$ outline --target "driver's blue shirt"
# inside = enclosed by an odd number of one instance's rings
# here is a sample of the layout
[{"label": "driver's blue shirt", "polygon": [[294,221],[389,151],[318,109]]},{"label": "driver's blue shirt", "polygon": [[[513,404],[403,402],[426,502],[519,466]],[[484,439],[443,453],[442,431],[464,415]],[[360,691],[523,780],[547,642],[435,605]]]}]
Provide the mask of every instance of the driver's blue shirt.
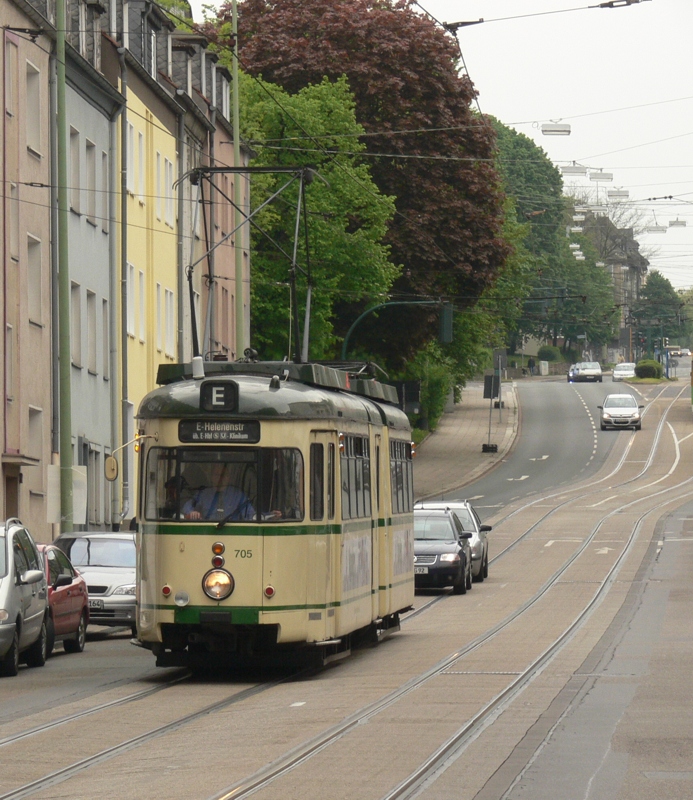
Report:
[{"label": "driver's blue shirt", "polygon": [[254,519],[256,515],[255,509],[246,494],[235,486],[228,485],[218,489],[207,487],[199,491],[196,497],[189,500],[183,505],[182,512],[185,517],[195,511],[199,512],[201,519],[221,520],[227,518],[231,520],[243,520]]}]

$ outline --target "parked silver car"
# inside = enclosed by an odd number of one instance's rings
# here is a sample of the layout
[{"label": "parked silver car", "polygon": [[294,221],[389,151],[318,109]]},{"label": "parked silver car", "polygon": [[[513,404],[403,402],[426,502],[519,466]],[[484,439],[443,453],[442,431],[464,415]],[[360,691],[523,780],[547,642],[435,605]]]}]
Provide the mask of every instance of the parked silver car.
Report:
[{"label": "parked silver car", "polygon": [[472,536],[469,542],[471,550],[472,564],[472,576],[475,581],[482,582],[488,575],[488,544],[487,533],[492,530],[492,526],[483,524],[473,506],[467,500],[458,500],[454,501],[431,501],[419,502],[415,504],[415,509],[449,509],[455,512],[465,531],[471,532]]},{"label": "parked silver car", "polygon": [[25,660],[29,666],[44,666],[47,655],[47,583],[42,559],[30,534],[17,518],[7,520],[0,528],[0,675],[17,675],[20,660]]},{"label": "parked silver car", "polygon": [[136,558],[135,533],[127,531],[113,532],[91,531],[61,534],[54,542],[67,556],[87,582],[89,601],[89,624],[109,626],[128,626],[136,634],[136,588],[135,584]]},{"label": "parked silver car", "polygon": [[640,430],[642,425],[641,412],[645,405],[639,405],[635,397],[630,394],[610,394],[604,399],[603,404],[597,407],[601,410],[601,417],[600,424],[601,430],[633,427],[635,431]]}]

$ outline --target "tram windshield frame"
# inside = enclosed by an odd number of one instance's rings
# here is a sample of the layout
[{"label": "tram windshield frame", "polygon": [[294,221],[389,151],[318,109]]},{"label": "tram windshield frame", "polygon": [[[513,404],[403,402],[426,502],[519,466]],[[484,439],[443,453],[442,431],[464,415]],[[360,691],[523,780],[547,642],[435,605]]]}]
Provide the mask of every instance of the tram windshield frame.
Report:
[{"label": "tram windshield frame", "polygon": [[265,523],[302,521],[305,515],[304,458],[298,448],[200,447],[154,447],[148,449],[144,479],[143,517],[146,521],[167,522]]}]

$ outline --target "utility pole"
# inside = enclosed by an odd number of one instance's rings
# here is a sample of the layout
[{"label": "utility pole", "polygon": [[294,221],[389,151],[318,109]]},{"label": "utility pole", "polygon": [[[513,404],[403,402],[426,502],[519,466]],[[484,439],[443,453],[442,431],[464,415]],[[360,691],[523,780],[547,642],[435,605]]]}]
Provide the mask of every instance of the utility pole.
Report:
[{"label": "utility pole", "polygon": [[66,93],[66,52],[65,45],[66,23],[66,0],[57,0],[56,9],[57,97],[58,224],[58,300],[59,322],[59,384],[60,466],[61,532],[71,532],[73,528],[73,501],[71,407],[71,330],[70,297],[71,289],[69,269],[68,224],[67,132]]}]

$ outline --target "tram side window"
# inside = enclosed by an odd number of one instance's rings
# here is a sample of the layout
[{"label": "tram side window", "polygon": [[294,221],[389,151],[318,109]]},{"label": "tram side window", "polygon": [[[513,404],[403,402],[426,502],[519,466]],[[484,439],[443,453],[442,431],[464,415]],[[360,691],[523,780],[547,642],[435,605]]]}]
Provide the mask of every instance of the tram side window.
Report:
[{"label": "tram side window", "polygon": [[259,502],[261,518],[266,521],[299,521],[304,519],[304,463],[301,451],[295,448],[262,448],[260,452],[260,480]]},{"label": "tram side window", "polygon": [[371,515],[370,456],[369,451],[369,442],[366,437],[354,436],[344,436],[342,441],[341,468],[342,496],[342,517],[345,519],[366,517]]},{"label": "tram side window", "polygon": [[312,520],[319,520],[323,519],[324,513],[324,448],[322,444],[318,443],[312,443],[310,450],[310,515]]},{"label": "tram side window", "polygon": [[390,459],[392,506],[393,513],[403,513],[410,512],[413,507],[413,468],[410,442],[390,441]]},{"label": "tram side window", "polygon": [[328,464],[327,487],[328,496],[327,500],[328,508],[328,519],[334,519],[335,515],[335,445],[331,442],[328,446]]},{"label": "tram side window", "polygon": [[145,519],[152,520],[177,518],[179,500],[176,479],[176,449],[154,447],[149,450],[147,462],[145,485]]}]

